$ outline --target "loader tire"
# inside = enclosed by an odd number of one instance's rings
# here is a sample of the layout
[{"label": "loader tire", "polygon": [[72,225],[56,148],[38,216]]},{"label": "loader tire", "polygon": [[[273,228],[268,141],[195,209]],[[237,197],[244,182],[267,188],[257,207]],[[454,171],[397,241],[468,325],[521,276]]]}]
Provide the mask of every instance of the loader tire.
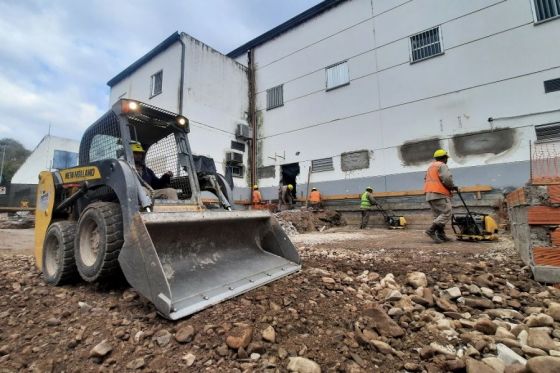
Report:
[{"label": "loader tire", "polygon": [[85,209],[79,218],[74,247],[76,263],[77,269],[82,279],[88,282],[106,282],[107,280],[116,279],[122,275],[118,261],[118,257],[123,244],[123,233],[122,214],[119,204],[110,202],[94,202]]},{"label": "loader tire", "polygon": [[49,284],[57,286],[76,282],[79,278],[74,257],[74,245],[76,229],[76,223],[69,221],[62,221],[51,224],[48,229],[43,243],[42,270],[42,274],[45,281]]}]

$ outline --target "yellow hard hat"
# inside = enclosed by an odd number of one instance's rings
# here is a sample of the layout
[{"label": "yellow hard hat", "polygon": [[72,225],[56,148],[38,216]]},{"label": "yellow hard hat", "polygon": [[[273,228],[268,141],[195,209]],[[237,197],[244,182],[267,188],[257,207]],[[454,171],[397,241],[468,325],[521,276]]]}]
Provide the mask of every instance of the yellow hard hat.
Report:
[{"label": "yellow hard hat", "polygon": [[131,148],[133,152],[145,152],[145,151],[142,146],[139,142],[135,142],[131,143]]},{"label": "yellow hard hat", "polygon": [[258,189],[259,188],[258,185],[254,184],[256,185],[253,185],[253,189]]},{"label": "yellow hard hat", "polygon": [[293,185],[292,184],[288,184],[287,188],[290,190],[292,190],[293,189]]},{"label": "yellow hard hat", "polygon": [[441,149],[439,149],[435,151],[433,157],[436,158],[447,156],[448,156],[448,154],[445,150]]}]

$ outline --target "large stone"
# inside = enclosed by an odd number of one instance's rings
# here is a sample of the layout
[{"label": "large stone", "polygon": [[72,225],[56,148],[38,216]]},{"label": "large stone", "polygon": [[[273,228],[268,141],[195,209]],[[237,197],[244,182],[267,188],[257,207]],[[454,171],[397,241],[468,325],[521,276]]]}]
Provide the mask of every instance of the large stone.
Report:
[{"label": "large stone", "polygon": [[195,360],[196,360],[196,356],[194,354],[190,353],[189,353],[184,356],[183,355],[182,361],[183,359],[186,363],[188,368],[189,367],[192,366]]},{"label": "large stone", "polygon": [[537,315],[532,315],[530,316],[525,319],[525,324],[530,327],[552,326],[554,322],[553,318],[550,316],[542,313]]},{"label": "large stone", "polygon": [[516,353],[508,347],[503,344],[499,343],[496,346],[499,360],[500,358],[507,365],[512,365],[510,364],[518,363],[522,365],[526,364],[527,360],[523,358],[523,357]]},{"label": "large stone", "polygon": [[110,343],[107,342],[107,340],[104,340],[98,344],[91,349],[89,355],[91,357],[100,358],[104,357],[112,351],[112,347]]},{"label": "large stone", "polygon": [[487,357],[482,359],[482,362],[493,368],[495,372],[500,373],[504,373],[505,367],[506,369],[506,365],[501,359],[491,356],[493,357]]},{"label": "large stone", "polygon": [[474,324],[474,329],[487,335],[493,335],[495,334],[497,329],[497,325],[490,320],[488,319],[480,319]]},{"label": "large stone", "polygon": [[482,309],[494,308],[494,303],[490,300],[485,298],[477,297],[466,297],[464,298],[465,302],[465,306],[466,305],[470,307]]},{"label": "large stone", "polygon": [[253,328],[249,326],[240,326],[234,328],[230,330],[226,339],[226,344],[231,348],[236,350],[242,347],[245,348],[248,346],[252,339],[253,332]]},{"label": "large stone", "polygon": [[455,356],[456,353],[452,346],[443,346],[435,342],[433,342],[429,345],[431,349],[437,353],[439,353],[448,356]]},{"label": "large stone", "polygon": [[521,349],[524,354],[528,357],[543,356],[547,356],[547,354],[544,350],[528,346],[529,345],[523,345]]},{"label": "large stone", "polygon": [[453,287],[446,290],[445,291],[449,297],[451,299],[455,299],[461,296],[462,295],[460,290],[459,287]]},{"label": "large stone", "polygon": [[517,311],[512,309],[490,309],[485,312],[492,318],[511,319],[516,319],[521,320],[523,319],[523,315]]},{"label": "large stone", "polygon": [[387,355],[391,354],[393,352],[393,348],[388,344],[384,342],[377,340],[370,340],[370,344],[374,346],[379,352]]},{"label": "large stone", "polygon": [[556,373],[560,372],[560,358],[547,356],[541,357],[535,357],[528,360],[526,367],[529,373]]},{"label": "large stone", "polygon": [[266,341],[273,343],[275,343],[276,335],[275,329],[271,326],[270,325],[262,331],[262,338]]},{"label": "large stone", "polygon": [[179,329],[175,335],[175,339],[180,343],[186,343],[190,342],[193,338],[195,333],[195,329],[192,325],[188,325]]},{"label": "large stone", "polygon": [[556,348],[555,343],[546,331],[541,329],[529,329],[528,333],[527,342],[529,346],[547,351],[551,350]]},{"label": "large stone", "polygon": [[527,373],[526,366],[518,363],[514,363],[516,364],[508,365],[504,371],[504,373]]},{"label": "large stone", "polygon": [[143,368],[145,365],[146,364],[144,359],[145,358],[141,357],[131,361],[126,365],[127,369],[133,370],[137,370]]},{"label": "large stone", "polygon": [[560,322],[560,303],[553,303],[555,302],[551,303],[550,304],[546,312],[546,314],[552,317],[555,321]]},{"label": "large stone", "polygon": [[448,299],[444,297],[439,298],[434,296],[435,303],[437,306],[439,308],[445,312],[458,312],[458,307]]},{"label": "large stone", "polygon": [[164,347],[168,345],[170,341],[172,336],[170,332],[168,330],[162,329],[157,332],[154,336],[158,345],[161,347]]},{"label": "large stone", "polygon": [[426,275],[422,272],[412,272],[407,274],[407,284],[411,285],[414,289],[421,287],[427,287],[428,284]]},{"label": "large stone", "polygon": [[509,339],[515,340],[516,338],[514,334],[513,334],[505,328],[501,326],[499,326],[496,331],[495,334],[496,338]]},{"label": "large stone", "polygon": [[397,301],[401,299],[402,298],[402,294],[397,290],[393,290],[389,292],[389,294],[385,297],[385,301]]},{"label": "large stone", "polygon": [[483,295],[486,297],[491,299],[494,295],[494,291],[492,289],[485,287],[481,287],[480,289]]},{"label": "large stone", "polygon": [[490,366],[480,361],[471,358],[467,358],[466,361],[466,372],[469,373],[496,373],[496,371]]},{"label": "large stone", "polygon": [[290,357],[287,369],[292,372],[303,373],[321,373],[321,369],[319,365],[315,362],[309,359],[302,357]]},{"label": "large stone", "polygon": [[390,337],[399,337],[404,335],[405,331],[388,316],[383,310],[376,306],[372,306],[364,311],[364,316],[370,318],[369,322],[377,331],[380,335]]}]

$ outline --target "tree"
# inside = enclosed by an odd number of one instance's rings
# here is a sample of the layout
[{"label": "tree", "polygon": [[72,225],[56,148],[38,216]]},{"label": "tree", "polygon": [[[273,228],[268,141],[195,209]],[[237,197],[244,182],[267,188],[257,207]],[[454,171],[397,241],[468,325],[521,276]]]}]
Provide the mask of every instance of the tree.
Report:
[{"label": "tree", "polygon": [[1,185],[9,185],[14,174],[19,168],[31,153],[32,152],[28,150],[19,142],[10,138],[0,139],[0,162],[5,149],[2,178]]}]

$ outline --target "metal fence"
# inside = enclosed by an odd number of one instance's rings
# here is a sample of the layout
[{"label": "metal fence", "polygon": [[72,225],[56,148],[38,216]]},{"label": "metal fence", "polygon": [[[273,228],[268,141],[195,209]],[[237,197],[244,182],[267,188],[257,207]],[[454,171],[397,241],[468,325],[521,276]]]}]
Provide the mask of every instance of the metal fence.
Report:
[{"label": "metal fence", "polygon": [[560,183],[560,144],[555,142],[543,143],[537,143],[539,142],[530,144],[530,149],[531,153],[530,158],[530,175],[532,184],[555,184]]}]

